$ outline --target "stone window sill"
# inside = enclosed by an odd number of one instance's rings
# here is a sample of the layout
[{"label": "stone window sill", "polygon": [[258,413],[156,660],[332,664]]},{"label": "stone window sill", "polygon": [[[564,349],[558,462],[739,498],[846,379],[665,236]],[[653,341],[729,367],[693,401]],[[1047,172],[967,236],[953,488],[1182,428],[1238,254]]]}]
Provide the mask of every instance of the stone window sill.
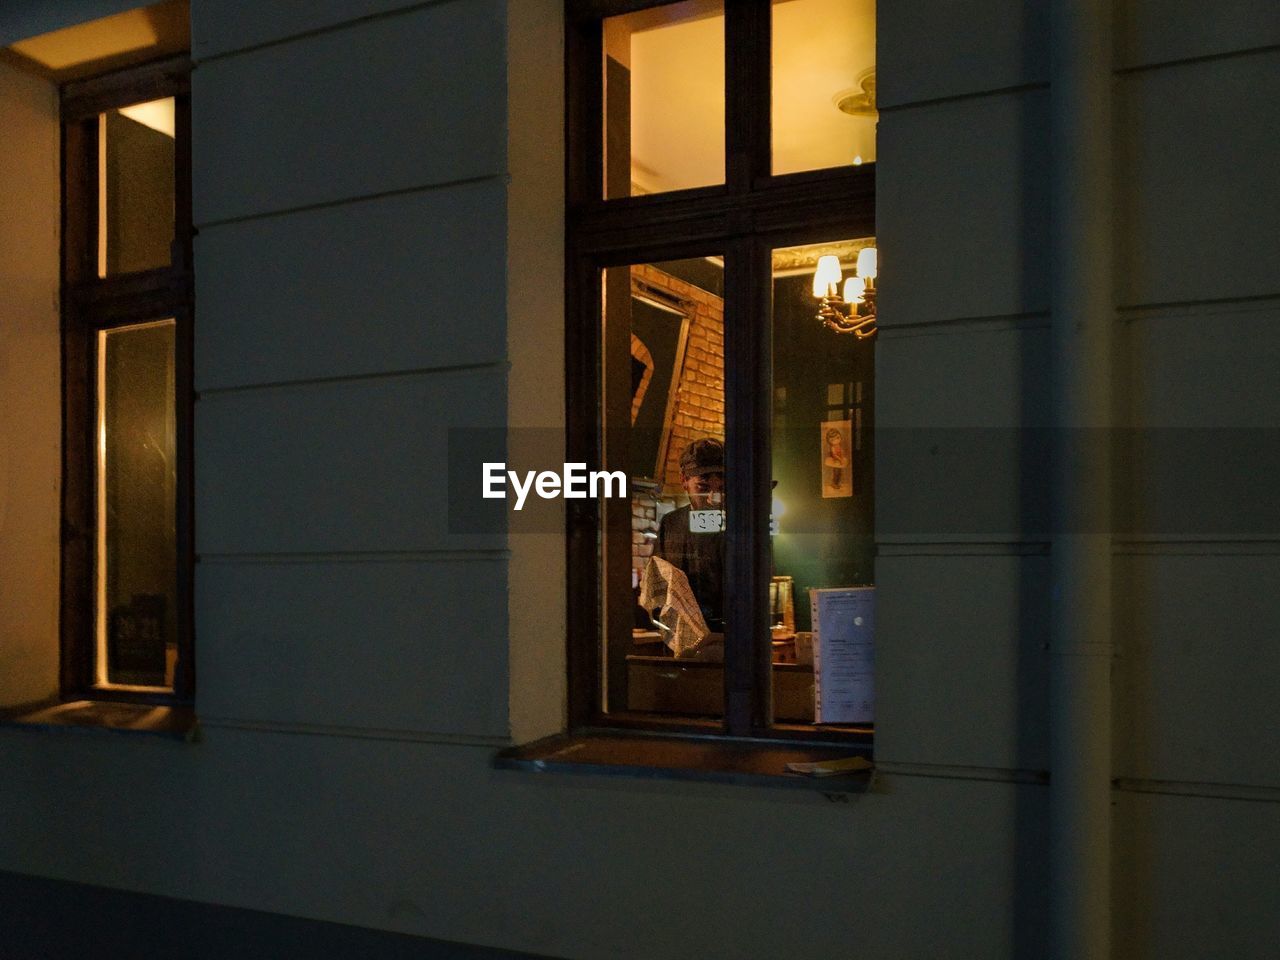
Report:
[{"label": "stone window sill", "polygon": [[0,712],[0,728],[19,728],[43,732],[152,736],[194,743],[198,736],[198,724],[193,709],[187,706],[158,706],[106,701],[81,700],[23,707]]},{"label": "stone window sill", "polygon": [[616,730],[602,731],[592,730],[550,737],[501,751],[493,760],[497,768],[535,772],[620,776],[647,779],[665,779],[811,790],[826,793],[864,793],[871,787],[874,769],[824,776],[806,776],[789,772],[786,764],[840,760],[858,755],[870,760],[869,747],[801,744],[772,741],[745,741],[691,737],[677,737]]}]

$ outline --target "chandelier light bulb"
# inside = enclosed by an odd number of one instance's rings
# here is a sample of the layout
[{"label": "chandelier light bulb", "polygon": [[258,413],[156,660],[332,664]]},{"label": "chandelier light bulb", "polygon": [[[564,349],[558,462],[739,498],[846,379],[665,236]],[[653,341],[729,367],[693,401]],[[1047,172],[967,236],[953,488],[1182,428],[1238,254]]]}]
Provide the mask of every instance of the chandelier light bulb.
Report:
[{"label": "chandelier light bulb", "polygon": [[856,275],[865,280],[874,280],[877,276],[878,260],[877,249],[873,247],[867,247],[859,251],[856,268]]},{"label": "chandelier light bulb", "polygon": [[813,291],[815,298],[821,298],[833,295],[833,291],[839,286],[842,276],[842,272],[838,258],[833,255],[825,255],[819,258],[814,274]]}]

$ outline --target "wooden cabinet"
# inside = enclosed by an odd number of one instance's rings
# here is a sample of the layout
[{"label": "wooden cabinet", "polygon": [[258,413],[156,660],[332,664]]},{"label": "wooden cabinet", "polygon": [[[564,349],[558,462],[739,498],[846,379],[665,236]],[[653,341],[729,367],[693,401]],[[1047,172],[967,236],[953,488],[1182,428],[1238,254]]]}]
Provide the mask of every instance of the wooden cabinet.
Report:
[{"label": "wooden cabinet", "polygon": [[[667,656],[651,656],[632,654],[627,657],[628,685],[628,706],[630,710],[694,716],[721,716],[723,711],[723,664],[679,659]],[[772,668],[775,720],[812,723],[814,718],[814,676],[812,666],[792,663],[775,663]]]}]

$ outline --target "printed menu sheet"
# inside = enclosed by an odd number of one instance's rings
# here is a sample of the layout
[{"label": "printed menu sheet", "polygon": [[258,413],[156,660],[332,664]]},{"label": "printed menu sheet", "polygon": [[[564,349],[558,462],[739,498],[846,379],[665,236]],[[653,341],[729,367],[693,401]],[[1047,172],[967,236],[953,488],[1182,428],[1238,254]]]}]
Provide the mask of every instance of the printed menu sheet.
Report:
[{"label": "printed menu sheet", "polygon": [[875,587],[861,587],[810,589],[814,653],[815,693],[815,723],[871,723],[874,719],[874,693],[873,688]]}]

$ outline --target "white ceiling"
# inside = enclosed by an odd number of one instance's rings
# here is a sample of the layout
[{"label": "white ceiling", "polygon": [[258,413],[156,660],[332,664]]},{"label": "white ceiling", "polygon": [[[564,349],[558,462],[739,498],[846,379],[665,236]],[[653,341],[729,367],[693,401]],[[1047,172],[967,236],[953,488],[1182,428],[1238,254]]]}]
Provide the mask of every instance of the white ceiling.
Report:
[{"label": "white ceiling", "polygon": [[[637,192],[655,192],[724,182],[724,16],[699,14],[704,4],[681,4],[662,9],[687,18],[670,23],[649,10],[647,19],[634,21],[628,50],[617,50],[619,37],[610,40],[611,53],[621,59],[629,55],[631,70],[632,173]],[[775,174],[849,164],[859,155],[867,163],[875,159],[875,120],[852,117],[838,110],[832,97],[857,86],[857,77],[875,65],[874,0],[785,0],[774,4],[773,126]]]}]

